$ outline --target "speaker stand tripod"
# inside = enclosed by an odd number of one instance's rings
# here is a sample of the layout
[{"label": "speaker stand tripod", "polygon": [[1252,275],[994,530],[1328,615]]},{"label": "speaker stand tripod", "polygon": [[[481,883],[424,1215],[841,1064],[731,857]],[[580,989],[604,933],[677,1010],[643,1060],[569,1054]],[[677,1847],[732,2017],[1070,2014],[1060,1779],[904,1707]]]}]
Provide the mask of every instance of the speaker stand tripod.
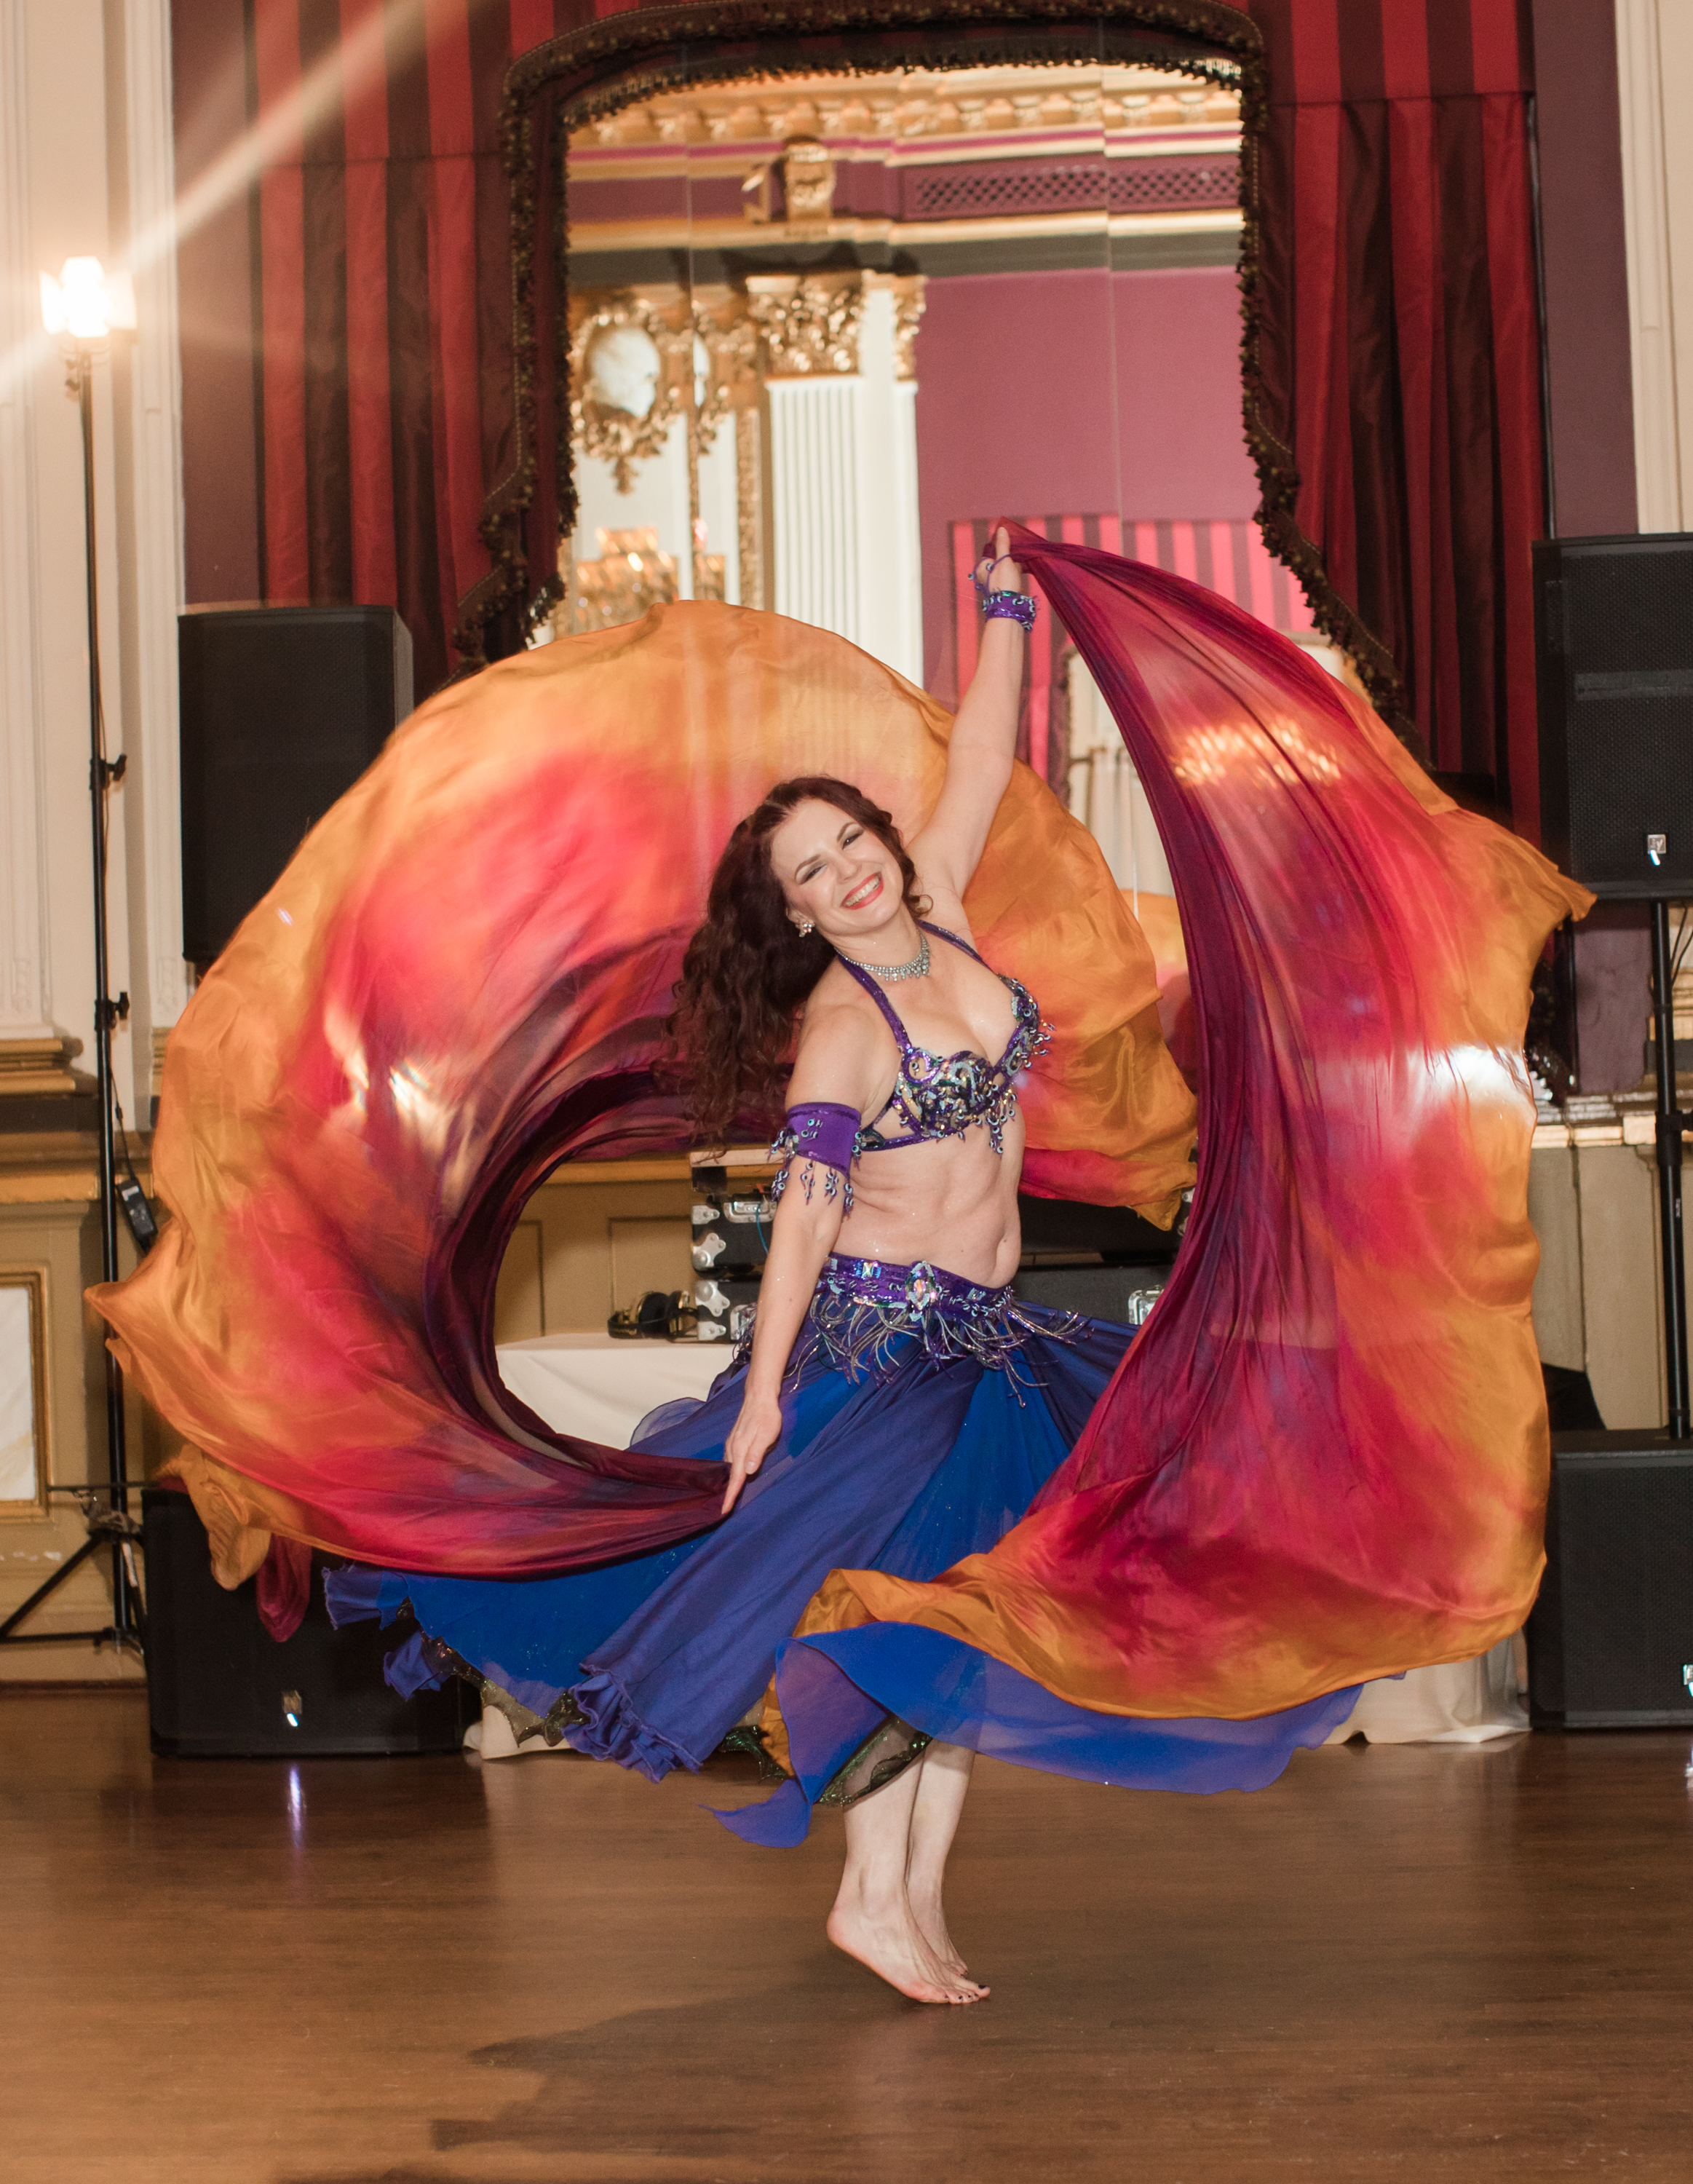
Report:
[{"label": "speaker stand tripod", "polygon": [[1657,1166],[1668,1438],[1678,1442],[1689,1439],[1689,1386],[1681,1167],[1684,1133],[1693,1117],[1677,1106],[1672,959],[1667,903],[1658,899],[1651,904],[1653,1005],[1656,1054],[1656,1158]]}]

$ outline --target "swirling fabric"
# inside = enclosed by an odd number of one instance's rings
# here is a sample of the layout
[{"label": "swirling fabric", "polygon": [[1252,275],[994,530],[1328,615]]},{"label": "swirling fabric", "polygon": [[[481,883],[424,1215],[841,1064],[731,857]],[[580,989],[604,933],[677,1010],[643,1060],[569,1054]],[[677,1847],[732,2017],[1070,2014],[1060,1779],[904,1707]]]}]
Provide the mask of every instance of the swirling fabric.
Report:
[{"label": "swirling fabric", "polygon": [[1099,1712],[1162,1719],[1258,1717],[1417,1665],[1473,1657],[1522,1624],[1540,1576],[1549,1434],[1529,1302],[1539,1251],[1526,1207],[1534,1111],[1522,1050],[1531,966],[1552,925],[1591,900],[1525,844],[1446,800],[1357,699],[1228,602],[1156,569],[1017,532],[1012,540],[1084,656],[1126,739],[1166,845],[1186,936],[1200,1094],[1199,1192],[1172,1279],[1068,1458],[1006,1538],[929,1583],[839,1571],[811,1603],[779,1672],[768,1725],[799,1751],[840,1741],[820,1725],[830,1664],[892,1711],[922,1704],[916,1633],[949,1641],[954,1680],[996,1663],[1061,1701]]},{"label": "swirling fabric", "polygon": [[[553,1432],[500,1385],[492,1349],[494,1273],[526,1196],[558,1162],[680,1152],[688,1142],[678,1096],[654,1078],[671,988],[732,824],[784,774],[830,772],[855,782],[912,832],[939,793],[950,721],[933,702],[843,640],[776,616],[704,603],[656,609],[638,624],[554,644],[441,693],[400,728],[378,763],[319,825],[201,984],[170,1039],[153,1165],[171,1220],[131,1279],[93,1292],[125,1369],[187,1444],[174,1466],[209,1523],[219,1574],[233,1583],[260,1564],[272,1535],[399,1570],[500,1577],[572,1569],[665,1545],[716,1520],[722,1468],[600,1448]],[[1091,840],[1027,768],[1018,768],[967,904],[983,952],[1037,991],[1060,1030],[1050,1055],[1023,1084],[1030,1190],[1142,1208],[1167,1224],[1192,1173],[1194,1102],[1160,1039],[1154,962]],[[298,1614],[304,1557],[271,1555],[265,1576],[274,1624]]]}]

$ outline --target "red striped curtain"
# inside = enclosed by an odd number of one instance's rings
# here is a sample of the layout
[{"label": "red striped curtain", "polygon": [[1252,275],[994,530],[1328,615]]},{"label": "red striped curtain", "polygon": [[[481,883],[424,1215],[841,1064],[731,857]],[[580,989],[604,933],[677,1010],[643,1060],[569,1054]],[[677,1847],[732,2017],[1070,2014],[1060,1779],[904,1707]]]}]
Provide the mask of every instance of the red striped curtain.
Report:
[{"label": "red striped curtain", "polygon": [[[1164,568],[1216,591],[1284,634],[1297,636],[1313,631],[1312,608],[1285,565],[1273,558],[1256,525],[1245,521],[1159,519],[1125,520],[1114,514],[1013,516],[1041,537],[1101,548]],[[1035,578],[1030,587],[1043,604],[1027,647],[1027,676],[1016,753],[1067,800],[1070,752],[1066,731],[1068,645]],[[990,518],[955,520],[950,526],[953,614],[961,689],[967,687],[975,668],[981,619],[971,573],[987,550]]]},{"label": "red striped curtain", "polygon": [[543,0],[253,0],[252,73],[266,163],[258,184],[263,590],[271,602],[344,601],[396,605],[412,633],[419,695],[442,682],[458,662],[450,642],[464,598],[490,570],[481,526],[487,490],[510,467],[511,430],[510,202],[496,133],[504,76],[513,56],[571,26],[582,10]]},{"label": "red striped curtain", "polygon": [[[1539,389],[1526,129],[1530,59],[1522,0],[1239,0],[1263,38],[1269,103],[1259,147],[1255,375],[1247,385],[1247,420],[1266,489],[1262,520],[1273,549],[1307,581],[1319,623],[1352,652],[1384,710],[1414,726],[1437,766],[1491,775],[1524,833],[1539,831],[1528,546],[1541,526]],[[264,582],[269,598],[392,600],[412,627],[421,690],[451,671],[454,624],[480,643],[475,588],[488,576],[482,496],[508,479],[512,459],[510,206],[495,136],[504,77],[512,55],[621,8],[599,0],[252,0],[260,123],[306,110],[270,148],[260,187]],[[556,503],[543,460],[523,542],[532,582],[550,566]],[[543,325],[536,398],[543,436],[556,416],[557,350]],[[536,266],[541,314],[553,309],[543,235]]]},{"label": "red striped curtain", "polygon": [[1435,767],[1491,776],[1519,831],[1538,839],[1539,812],[1529,548],[1544,525],[1540,392],[1528,134],[1532,58],[1526,0],[1245,0],[1264,40],[1269,114],[1260,143],[1256,381],[1247,397],[1273,544],[1312,581],[1319,621],[1352,650],[1383,710],[1410,718]]}]

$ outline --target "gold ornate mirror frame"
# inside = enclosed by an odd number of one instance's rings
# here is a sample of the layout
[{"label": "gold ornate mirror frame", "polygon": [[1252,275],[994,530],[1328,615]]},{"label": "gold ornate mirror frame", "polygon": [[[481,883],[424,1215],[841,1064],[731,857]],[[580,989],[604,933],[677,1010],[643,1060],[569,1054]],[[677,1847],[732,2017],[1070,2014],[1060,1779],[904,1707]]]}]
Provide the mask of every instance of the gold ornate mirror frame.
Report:
[{"label": "gold ornate mirror frame", "polygon": [[[661,92],[745,77],[879,74],[916,65],[925,71],[1109,61],[1200,75],[1239,90],[1241,114],[1243,374],[1249,432],[1269,506],[1290,506],[1295,478],[1290,455],[1255,424],[1257,149],[1265,105],[1261,34],[1243,9],[1219,0],[1099,0],[1083,14],[1067,0],[727,0],[729,4],[635,8],[584,27],[525,53],[509,71],[502,113],[501,144],[511,192],[514,423],[511,465],[487,497],[482,527],[493,567],[462,601],[454,642],[470,666],[518,649],[560,596],[557,547],[575,525],[565,156],[572,131]],[[692,326],[682,326],[682,367],[692,374]]]}]

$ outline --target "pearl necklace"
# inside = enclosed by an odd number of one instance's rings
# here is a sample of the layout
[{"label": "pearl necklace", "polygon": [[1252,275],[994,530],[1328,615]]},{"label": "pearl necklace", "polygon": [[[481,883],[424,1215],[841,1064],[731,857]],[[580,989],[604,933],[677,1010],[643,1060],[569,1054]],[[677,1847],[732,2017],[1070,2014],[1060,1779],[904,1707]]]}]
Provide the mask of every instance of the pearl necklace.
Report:
[{"label": "pearl necklace", "polygon": [[837,949],[843,961],[870,972],[873,976],[885,983],[893,983],[921,978],[927,973],[931,962],[931,952],[927,935],[923,933],[917,956],[905,963],[889,966],[849,957]]}]

